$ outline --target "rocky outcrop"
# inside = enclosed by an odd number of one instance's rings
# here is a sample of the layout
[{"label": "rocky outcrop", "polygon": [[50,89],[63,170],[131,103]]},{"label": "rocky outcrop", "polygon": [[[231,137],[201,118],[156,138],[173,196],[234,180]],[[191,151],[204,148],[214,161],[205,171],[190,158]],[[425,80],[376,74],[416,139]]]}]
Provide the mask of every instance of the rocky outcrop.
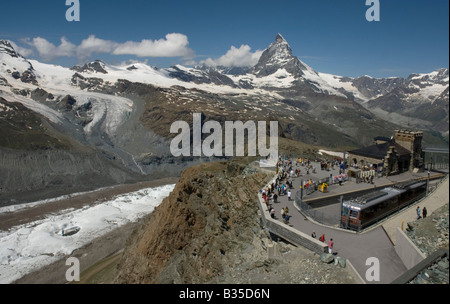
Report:
[{"label": "rocky outcrop", "polygon": [[14,48],[10,42],[6,40],[0,40],[0,53],[8,54],[10,56],[14,58],[23,58]]},{"label": "rocky outcrop", "polygon": [[72,77],[71,81],[73,86],[77,86],[78,87],[82,90],[94,91],[100,89],[104,82],[103,79],[94,77],[85,77],[79,74],[80,73],[75,73]]},{"label": "rocky outcrop", "polygon": [[422,252],[428,256],[439,249],[449,249],[449,205],[448,203],[434,212],[433,214],[427,218],[408,223],[407,235],[416,245]]},{"label": "rocky outcrop", "polygon": [[281,69],[285,69],[287,72],[297,78],[304,75],[304,71],[308,69],[297,57],[293,56],[292,51],[289,45],[282,35],[278,34],[274,43],[273,43],[264,51],[259,60],[256,66],[251,69],[251,73],[255,74],[258,77],[262,77],[271,75]]},{"label": "rocky outcrop", "polygon": [[1,77],[0,78],[0,86],[11,87],[11,86],[5,78]]},{"label": "rocky outcrop", "polygon": [[92,190],[107,186],[137,181],[143,178],[123,168],[120,163],[108,160],[99,153],[90,153],[64,150],[29,151],[0,148],[0,207],[17,204],[30,202],[45,198],[57,197],[62,195]]},{"label": "rocky outcrop", "polygon": [[253,228],[258,227],[256,192],[270,179],[266,173],[243,175],[244,166],[234,163],[213,163],[186,169],[174,190],[135,233],[130,240],[119,267],[118,283],[203,283],[221,275],[229,264],[227,260],[235,252],[252,244],[254,235]]},{"label": "rocky outcrop", "polygon": [[299,284],[354,283],[355,281],[343,267],[321,263],[316,254],[283,242],[275,242],[262,227],[258,213],[257,196],[258,190],[267,183],[271,176],[259,168],[233,161],[200,165],[186,170],[170,196],[146,219],[130,238],[119,264],[115,283],[130,284],[152,283],[161,284],[173,283],[178,284],[240,284],[244,283],[289,284]]},{"label": "rocky outcrop", "polygon": [[425,269],[422,270],[413,280],[408,283],[413,284],[449,284],[449,258],[448,254],[449,246],[449,204],[447,203],[446,205],[434,211],[432,215],[424,219],[417,220],[408,224],[407,235],[420,250],[429,257],[431,256],[440,250],[447,250],[447,254],[437,260],[431,265]]},{"label": "rocky outcrop", "polygon": [[[10,205],[59,196],[65,194],[97,189],[101,187],[141,180],[145,177],[127,170],[121,161],[101,151],[96,151],[60,133],[57,128],[40,115],[27,108],[19,103],[9,102],[0,97],[0,206]],[[75,104],[67,96],[65,105]],[[39,96],[45,96],[44,92],[34,92]]]},{"label": "rocky outcrop", "polygon": [[38,84],[36,77],[32,69],[27,69],[29,70],[24,71],[21,76],[20,79],[23,83],[29,83],[37,86]]},{"label": "rocky outcrop", "polygon": [[54,100],[54,95],[40,88],[34,89],[31,93],[30,97],[34,100],[40,102],[44,102],[50,100]]},{"label": "rocky outcrop", "polygon": [[383,78],[379,79],[377,78],[373,78],[369,76],[364,76],[353,79],[347,80],[343,80],[343,82],[351,82],[353,86],[357,88],[360,93],[368,99],[375,98],[378,96],[387,94],[391,92],[396,88],[404,85],[405,81],[403,78]]},{"label": "rocky outcrop", "polygon": [[82,73],[95,73],[108,74],[108,73],[105,69],[105,64],[100,60],[96,60],[96,61],[89,63],[88,63],[81,67],[82,66],[75,66],[71,68],[71,70]]},{"label": "rocky outcrop", "polygon": [[57,138],[54,133],[50,132],[46,126],[49,125],[44,123],[44,119],[38,114],[19,103],[9,102],[0,97],[0,148],[2,147],[19,150],[37,150],[60,149],[66,149],[68,145],[67,141],[61,138]]},{"label": "rocky outcrop", "polygon": [[66,95],[58,104],[59,109],[63,111],[69,111],[73,110],[74,105],[76,104],[76,100],[71,96],[70,95]]},{"label": "rocky outcrop", "polygon": [[448,254],[445,256],[440,258],[427,268],[423,270],[412,280],[407,283],[412,284],[449,284],[449,258]]},{"label": "rocky outcrop", "polygon": [[235,83],[227,76],[221,73],[214,68],[204,66],[193,69],[187,69],[180,66],[173,66],[166,70],[169,72],[169,76],[180,80],[186,82],[192,82],[198,84],[207,84],[226,85],[232,87],[237,87]]}]

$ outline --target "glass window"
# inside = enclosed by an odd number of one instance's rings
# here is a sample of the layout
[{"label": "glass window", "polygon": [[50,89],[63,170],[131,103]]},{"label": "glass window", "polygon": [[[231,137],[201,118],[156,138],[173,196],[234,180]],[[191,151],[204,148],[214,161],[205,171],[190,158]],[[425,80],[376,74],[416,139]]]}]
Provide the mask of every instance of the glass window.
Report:
[{"label": "glass window", "polygon": [[343,207],[342,210],[342,215],[344,216],[348,216],[349,210],[347,207]]},{"label": "glass window", "polygon": [[359,212],[354,210],[351,210],[350,213],[350,217],[357,218],[358,218]]}]

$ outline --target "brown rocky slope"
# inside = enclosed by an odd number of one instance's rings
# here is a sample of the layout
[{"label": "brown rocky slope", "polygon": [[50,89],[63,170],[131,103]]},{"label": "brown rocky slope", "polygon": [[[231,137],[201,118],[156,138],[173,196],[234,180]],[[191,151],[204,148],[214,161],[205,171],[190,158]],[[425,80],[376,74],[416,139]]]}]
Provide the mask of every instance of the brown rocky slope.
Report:
[{"label": "brown rocky slope", "polygon": [[130,239],[120,264],[117,282],[122,283],[199,283],[207,281],[223,272],[227,256],[241,245],[247,243],[252,243],[254,233],[252,227],[258,224],[257,209],[255,202],[255,193],[270,179],[266,173],[243,174],[244,166],[236,163],[213,163],[187,169],[172,193],[146,220]]},{"label": "brown rocky slope", "polygon": [[276,283],[280,284],[299,283],[354,283],[355,281],[346,270],[337,266],[321,263],[318,256],[302,248],[298,248],[282,242],[276,244],[280,253],[276,258],[268,258],[267,247],[275,245],[268,234],[261,226],[258,214],[257,193],[270,179],[271,175],[257,168],[233,161],[200,165],[186,170],[172,193],[142,224],[129,239],[117,269],[115,283],[131,284],[154,283],[160,284],[243,283]]}]

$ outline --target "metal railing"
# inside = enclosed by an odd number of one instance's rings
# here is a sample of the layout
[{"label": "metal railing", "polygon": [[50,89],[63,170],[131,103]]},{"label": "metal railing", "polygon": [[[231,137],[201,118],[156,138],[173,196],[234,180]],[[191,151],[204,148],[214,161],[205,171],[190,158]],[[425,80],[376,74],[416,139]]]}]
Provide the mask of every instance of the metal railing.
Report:
[{"label": "metal railing", "polygon": [[[320,209],[314,208],[308,203],[302,200],[303,199],[308,192],[304,190],[303,197],[301,191],[298,191],[295,195],[295,199],[294,203],[297,209],[298,209],[306,216],[321,224],[336,227],[345,226],[345,223],[341,223],[341,210],[335,213],[325,212]],[[428,193],[421,198],[412,200],[405,205],[398,209],[393,211],[387,215],[385,214],[378,219],[378,218],[372,223],[367,227],[362,229],[361,223],[358,228],[354,227],[353,230],[362,231],[367,228],[371,227],[381,222],[389,219],[391,215],[405,208],[418,203],[430,196],[449,176],[443,176],[439,182],[434,185],[429,185]],[[373,191],[372,189],[362,191]]]},{"label": "metal railing", "polygon": [[[319,185],[326,183],[329,186],[334,185],[339,183],[338,176],[340,175],[337,176],[327,177],[314,181],[312,181],[303,186],[303,189],[304,195],[309,195],[313,193],[318,190]],[[349,180],[349,176],[347,174],[343,174],[341,176],[342,178],[342,182],[345,182]]]},{"label": "metal railing", "polygon": [[312,207],[307,203],[302,200],[301,195],[301,191],[298,191],[295,196],[295,200],[294,203],[299,210],[312,219],[321,224],[331,226],[339,226],[341,218],[340,217],[340,212],[333,214],[327,213]]}]

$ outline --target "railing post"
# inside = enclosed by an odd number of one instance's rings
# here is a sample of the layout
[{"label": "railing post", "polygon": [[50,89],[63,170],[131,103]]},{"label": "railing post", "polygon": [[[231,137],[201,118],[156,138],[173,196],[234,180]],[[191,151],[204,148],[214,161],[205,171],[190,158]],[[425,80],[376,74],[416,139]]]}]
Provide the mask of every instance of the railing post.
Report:
[{"label": "railing post", "polygon": [[303,193],[304,189],[303,191],[304,186],[304,182],[302,178],[300,186],[301,191],[300,195],[300,199],[303,200]]}]

